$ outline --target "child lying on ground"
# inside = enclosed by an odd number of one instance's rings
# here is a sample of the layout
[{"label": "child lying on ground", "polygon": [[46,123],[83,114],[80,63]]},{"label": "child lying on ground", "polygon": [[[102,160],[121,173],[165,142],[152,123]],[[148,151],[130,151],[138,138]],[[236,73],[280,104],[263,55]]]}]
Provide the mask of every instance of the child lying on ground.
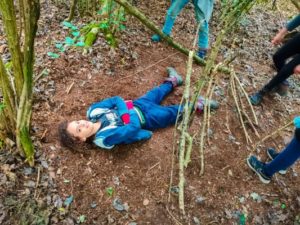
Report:
[{"label": "child lying on ground", "polygon": [[[176,87],[182,85],[183,81],[181,77],[174,68],[169,67],[167,70],[169,75],[161,85],[152,89],[142,97],[132,101],[124,101],[121,97],[117,96],[92,104],[87,111],[87,120],[70,121],[72,122],[65,121],[59,125],[59,134],[61,143],[65,146],[74,149],[79,143],[88,142],[92,142],[99,147],[105,149],[111,149],[118,144],[127,144],[151,138],[153,130],[166,127],[175,124],[177,115],[182,109],[180,105],[162,106],[160,104],[163,99]],[[215,109],[219,107],[217,101],[206,101],[203,97],[199,97],[196,106],[197,111],[202,111],[205,104],[210,104],[210,108]]]}]

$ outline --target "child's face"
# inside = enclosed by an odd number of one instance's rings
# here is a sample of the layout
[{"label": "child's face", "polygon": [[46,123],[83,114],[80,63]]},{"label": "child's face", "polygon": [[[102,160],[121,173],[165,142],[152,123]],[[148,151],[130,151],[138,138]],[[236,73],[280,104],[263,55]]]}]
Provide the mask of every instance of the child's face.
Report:
[{"label": "child's face", "polygon": [[67,127],[67,131],[73,136],[79,138],[82,142],[86,141],[86,139],[94,134],[94,125],[92,122],[85,120],[80,120],[76,121],[73,121],[69,123]]}]

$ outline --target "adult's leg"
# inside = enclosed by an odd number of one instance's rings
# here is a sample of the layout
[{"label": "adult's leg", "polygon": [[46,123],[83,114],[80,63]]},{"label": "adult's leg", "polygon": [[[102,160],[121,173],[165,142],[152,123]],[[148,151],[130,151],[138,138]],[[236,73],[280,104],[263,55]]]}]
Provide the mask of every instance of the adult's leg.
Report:
[{"label": "adult's leg", "polygon": [[167,11],[166,19],[162,30],[166,35],[170,35],[176,18],[179,13],[181,12],[184,7],[189,1],[190,0],[173,0],[171,5],[170,7]]},{"label": "adult's leg", "polygon": [[267,176],[271,177],[273,175],[277,172],[281,170],[285,170],[292,165],[299,159],[300,155],[300,141],[298,140],[294,137],[288,146],[274,159],[269,163],[266,164],[264,168],[264,172]]},{"label": "adult's leg", "polygon": [[300,54],[298,55],[296,55],[291,61],[284,65],[282,69],[278,72],[276,76],[271,79],[267,85],[265,85],[262,91],[263,92],[269,92],[275,87],[281,83],[285,80],[291,75],[293,74],[294,70],[295,67],[300,64]]},{"label": "adult's leg", "polygon": [[300,53],[300,44],[299,46],[300,40],[300,34],[298,34],[290,40],[279,49],[273,56],[273,60],[276,68],[278,72],[283,68],[285,64],[287,59],[295,55]]},{"label": "adult's leg", "polygon": [[151,90],[147,92],[147,93],[136,100],[134,100],[138,102],[142,101],[146,101],[158,104],[173,90],[173,86],[171,82],[164,82],[159,86],[155,87]]}]

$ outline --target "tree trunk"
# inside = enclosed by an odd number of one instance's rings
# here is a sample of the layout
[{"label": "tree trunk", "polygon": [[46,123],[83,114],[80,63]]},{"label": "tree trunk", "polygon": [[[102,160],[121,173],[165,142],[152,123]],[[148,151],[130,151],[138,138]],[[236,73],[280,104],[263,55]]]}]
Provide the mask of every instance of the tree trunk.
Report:
[{"label": "tree trunk", "polygon": [[10,133],[15,135],[17,146],[21,153],[24,153],[28,162],[32,166],[34,163],[34,150],[30,135],[30,125],[32,106],[33,67],[34,63],[34,40],[37,29],[37,23],[40,11],[40,5],[39,0],[20,0],[20,17],[23,17],[24,33],[24,41],[23,53],[22,53],[17,29],[16,20],[15,8],[13,0],[0,0],[0,8],[8,42],[10,52],[12,56],[14,84],[9,78],[1,59],[0,60],[0,74],[1,88],[5,104],[4,113],[0,115],[0,119],[2,122],[4,117],[9,118],[10,127],[5,126],[6,133]]},{"label": "tree trunk", "polygon": [[[0,130],[1,136],[4,136],[8,135],[8,131],[14,131],[16,128],[16,107],[14,99],[14,94],[12,89],[11,88],[11,83],[8,77],[8,75],[4,66],[2,59],[0,57],[0,87],[2,91],[4,107],[3,111],[2,113],[0,109]],[[0,139],[4,139],[3,137]]]},{"label": "tree trunk", "polygon": [[17,30],[16,16],[14,8],[14,4],[13,0],[1,0],[0,3],[0,8],[5,27],[6,35],[7,33],[8,45],[9,49],[12,56],[13,68],[15,80],[15,88],[17,96],[17,101],[19,100],[19,96],[21,95],[23,84],[22,59],[22,54],[20,48],[19,38]]},{"label": "tree trunk", "polygon": [[72,2],[70,10],[69,17],[68,16],[67,21],[69,21],[69,22],[73,19],[76,7],[78,0],[72,0]]},{"label": "tree trunk", "polygon": [[23,66],[24,82],[17,115],[17,144],[19,149],[23,149],[27,160],[30,165],[34,165],[34,150],[32,142],[30,136],[30,125],[32,105],[32,93],[33,75],[34,53],[34,41],[37,29],[37,22],[39,18],[40,14],[40,9],[39,0],[23,0],[24,12],[24,29],[25,33],[24,50],[24,62]]}]

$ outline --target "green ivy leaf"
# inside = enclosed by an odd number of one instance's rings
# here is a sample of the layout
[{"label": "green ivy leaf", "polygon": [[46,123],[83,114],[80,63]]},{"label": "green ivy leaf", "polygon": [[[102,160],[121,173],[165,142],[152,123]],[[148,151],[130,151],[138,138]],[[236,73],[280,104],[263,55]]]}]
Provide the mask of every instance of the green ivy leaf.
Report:
[{"label": "green ivy leaf", "polygon": [[241,225],[245,225],[246,223],[246,216],[242,213],[241,215],[240,213],[239,220],[239,224]]},{"label": "green ivy leaf", "polygon": [[84,223],[86,219],[85,215],[80,215],[79,219],[78,220],[79,223]]},{"label": "green ivy leaf", "polygon": [[74,45],[74,40],[70,37],[66,37],[65,39],[65,43],[68,45]]},{"label": "green ivy leaf", "polygon": [[81,42],[78,42],[74,45],[77,47],[84,47],[85,45],[85,43],[80,41]]},{"label": "green ivy leaf", "polygon": [[76,31],[78,30],[77,26],[73,25],[71,28],[71,30]]},{"label": "green ivy leaf", "polygon": [[127,28],[126,27],[125,25],[121,24],[119,27],[120,30],[123,31]]},{"label": "green ivy leaf", "polygon": [[286,207],[286,206],[283,202],[281,205],[281,209],[285,209]]},{"label": "green ivy leaf", "polygon": [[51,58],[55,59],[60,57],[59,54],[54,53],[52,52],[48,52],[47,55]]},{"label": "green ivy leaf", "polygon": [[104,23],[100,23],[99,26],[101,29],[107,29],[109,27],[107,23],[106,22]]},{"label": "green ivy leaf", "polygon": [[4,103],[0,103],[0,112],[4,110],[5,106],[5,104]]},{"label": "green ivy leaf", "polygon": [[59,42],[58,41],[55,45],[56,48],[61,49],[63,46],[63,44]]},{"label": "green ivy leaf", "polygon": [[72,34],[74,37],[78,37],[80,34],[80,32],[79,31],[76,31],[72,32]]},{"label": "green ivy leaf", "polygon": [[111,198],[114,192],[114,188],[113,187],[109,187],[107,189],[106,187],[106,192]]},{"label": "green ivy leaf", "polygon": [[65,50],[63,43],[57,42],[55,45],[56,49],[57,48],[62,52],[66,51]]},{"label": "green ivy leaf", "polygon": [[63,21],[62,24],[62,25],[66,27],[71,28],[74,26],[73,24],[67,21]]}]

